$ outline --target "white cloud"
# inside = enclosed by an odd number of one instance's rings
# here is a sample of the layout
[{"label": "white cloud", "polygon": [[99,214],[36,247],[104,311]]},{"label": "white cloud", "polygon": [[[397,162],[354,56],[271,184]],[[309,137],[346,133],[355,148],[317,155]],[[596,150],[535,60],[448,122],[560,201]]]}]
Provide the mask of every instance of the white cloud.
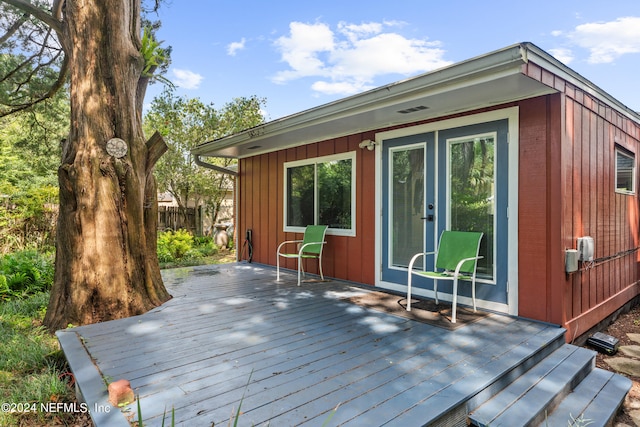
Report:
[{"label": "white cloud", "polygon": [[197,89],[203,79],[203,76],[188,70],[173,68],[172,72],[175,77],[174,84],[179,87],[186,89]]},{"label": "white cloud", "polygon": [[573,31],[567,34],[559,33],[567,36],[572,43],[578,46],[589,50],[590,54],[588,62],[596,64],[601,63],[609,63],[614,61],[622,55],[629,54],[640,53],[640,17],[622,17],[613,21],[605,22],[588,23],[577,26]]},{"label": "white cloud", "polygon": [[230,43],[227,47],[227,51],[228,55],[233,56],[235,56],[237,51],[242,50],[245,48],[246,40],[247,39],[243,38],[238,42],[234,42]]},{"label": "white cloud", "polygon": [[273,78],[273,82],[282,83],[304,77],[321,77],[311,85],[315,91],[328,94],[351,94],[372,88],[375,77],[386,74],[396,74],[411,75],[439,68],[451,64],[442,58],[445,52],[439,46],[439,42],[430,42],[420,39],[408,39],[397,33],[388,31],[389,27],[402,26],[403,22],[387,21],[381,23],[373,22],[358,24],[340,22],[335,32],[326,24],[322,23],[308,24],[294,21],[290,25],[290,34],[276,40],[275,45],[280,52],[282,61],[288,65],[289,69],[278,72]]},{"label": "white cloud", "polygon": [[557,59],[566,65],[570,64],[574,59],[574,55],[571,49],[565,48],[556,48],[554,49],[549,49],[549,53],[555,57]]}]

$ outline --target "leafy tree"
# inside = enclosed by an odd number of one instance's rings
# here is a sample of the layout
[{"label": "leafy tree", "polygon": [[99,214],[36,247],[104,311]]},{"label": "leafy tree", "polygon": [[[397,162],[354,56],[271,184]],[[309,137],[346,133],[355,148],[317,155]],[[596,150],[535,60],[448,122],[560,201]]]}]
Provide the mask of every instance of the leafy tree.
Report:
[{"label": "leafy tree", "polygon": [[[202,203],[209,209],[209,213],[215,223],[227,189],[232,185],[230,176],[197,166],[190,150],[198,144],[252,127],[263,122],[261,111],[265,101],[255,97],[235,99],[218,110],[211,104],[205,104],[198,99],[177,96],[172,89],[167,89],[152,101],[149,111],[145,117],[145,128],[150,130],[157,129],[167,142],[170,148],[156,166],[155,172],[160,190],[169,192],[176,200],[184,216],[189,203],[198,206]],[[232,159],[207,159],[221,167],[228,167],[236,162]]]},{"label": "leafy tree", "polygon": [[[68,81],[70,93],[70,131],[62,146],[58,175],[60,212],[58,218],[55,269],[55,276],[45,322],[50,329],[60,329],[71,323],[79,325],[140,314],[166,301],[170,296],[163,285],[156,253],[157,222],[156,189],[153,167],[165,149],[161,137],[145,140],[142,128],[142,107],[146,88],[159,64],[167,60],[166,51],[157,46],[146,49],[142,42],[141,14],[145,12],[141,0],[0,0],[0,47],[5,58],[0,69],[0,115],[5,116],[49,99]],[[128,148],[122,157],[107,150],[107,143],[115,138],[123,139]],[[150,9],[157,9],[159,0],[155,0]]]},{"label": "leafy tree", "polygon": [[58,196],[56,169],[60,160],[61,142],[68,134],[69,103],[67,90],[60,90],[53,97],[15,114],[0,118],[0,201],[0,253],[6,253],[29,248],[40,248],[54,245],[56,209]]}]

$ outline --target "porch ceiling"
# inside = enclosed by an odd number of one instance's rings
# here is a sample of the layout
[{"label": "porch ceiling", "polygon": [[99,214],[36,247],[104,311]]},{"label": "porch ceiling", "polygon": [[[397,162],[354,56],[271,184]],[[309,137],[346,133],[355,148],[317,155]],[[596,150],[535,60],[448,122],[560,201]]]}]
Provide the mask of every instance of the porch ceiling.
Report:
[{"label": "porch ceiling", "polygon": [[242,158],[290,147],[297,146],[356,133],[409,123],[551,93],[555,90],[522,74],[522,67],[528,60],[530,46],[516,45],[511,47],[412,78],[282,118],[231,136],[201,144],[193,150],[194,154],[204,156]]}]

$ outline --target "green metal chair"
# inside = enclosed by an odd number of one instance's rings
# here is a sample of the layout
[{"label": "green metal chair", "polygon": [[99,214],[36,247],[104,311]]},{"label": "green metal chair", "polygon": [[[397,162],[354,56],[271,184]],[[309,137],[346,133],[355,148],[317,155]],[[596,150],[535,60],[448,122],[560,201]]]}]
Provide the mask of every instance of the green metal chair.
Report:
[{"label": "green metal chair", "polygon": [[[303,259],[318,259],[319,270],[322,281],[324,279],[322,269],[322,256],[323,248],[326,243],[324,240],[328,226],[324,225],[310,225],[306,227],[303,240],[295,240],[285,241],[280,244],[277,249],[277,281],[280,281],[280,258],[293,258],[297,259],[298,267],[298,286],[300,286],[301,280],[301,275],[304,275]],[[297,248],[297,252],[282,252],[284,246],[294,244],[298,244]]]},{"label": "green metal chair", "polygon": [[[433,279],[434,283],[435,302],[438,303],[437,286],[439,280],[453,280],[452,323],[456,323],[457,290],[459,280],[470,280],[472,285],[472,299],[474,313],[476,310],[475,287],[477,260],[484,257],[478,255],[483,233],[479,232],[447,231],[443,231],[440,238],[437,252],[419,253],[413,256],[409,264],[408,271],[407,302],[407,311],[411,311],[411,298],[412,278],[414,274]],[[435,267],[437,271],[414,270],[413,266],[417,259],[427,255],[435,255]]]}]

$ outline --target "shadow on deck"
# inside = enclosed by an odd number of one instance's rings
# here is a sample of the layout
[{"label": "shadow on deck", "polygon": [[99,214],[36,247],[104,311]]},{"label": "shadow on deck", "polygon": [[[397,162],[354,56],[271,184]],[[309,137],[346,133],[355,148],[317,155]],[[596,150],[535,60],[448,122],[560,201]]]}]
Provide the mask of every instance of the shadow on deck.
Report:
[{"label": "shadow on deck", "polygon": [[[137,420],[135,403],[123,412],[109,405],[105,381],[128,379],[139,398],[145,425],[160,426],[165,410],[169,415],[174,407],[177,425],[200,426],[227,426],[242,401],[239,425],[309,426],[331,425],[466,426],[470,412],[486,401],[497,403],[501,417],[505,407],[517,406],[498,399],[496,394],[511,384],[549,355],[574,352],[575,347],[564,345],[564,330],[554,326],[495,314],[454,331],[447,330],[356,306],[341,299],[368,290],[340,281],[295,284],[295,276],[287,273],[283,282],[276,282],[274,269],[248,264],[230,264],[163,271],[164,281],[174,298],[165,304],[141,316],[59,331],[57,335],[97,427],[129,426],[127,419]],[[475,425],[514,425],[491,414],[491,402],[478,408]],[[580,414],[576,405],[563,408],[562,425]],[[560,398],[553,405],[562,408]]]}]

